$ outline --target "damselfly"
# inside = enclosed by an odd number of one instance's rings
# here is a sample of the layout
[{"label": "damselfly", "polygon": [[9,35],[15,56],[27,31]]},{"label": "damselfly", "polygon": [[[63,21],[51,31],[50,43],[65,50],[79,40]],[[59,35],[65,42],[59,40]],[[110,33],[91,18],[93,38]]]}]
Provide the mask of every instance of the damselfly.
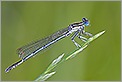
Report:
[{"label": "damselfly", "polygon": [[87,32],[85,32],[85,26],[89,26],[89,20],[88,22],[87,18],[82,18],[82,21],[80,22],[71,24],[66,28],[60,30],[45,38],[29,44],[22,47],[17,50],[18,53],[20,58],[22,59],[8,67],[5,71],[6,72],[8,72],[12,69],[16,67],[24,62],[30,58],[34,56],[39,52],[45,49],[51,45],[55,43],[63,38],[67,37],[68,36],[73,33],[74,33],[71,38],[71,39],[76,46],[77,47],[81,47],[74,39],[76,36],[82,40],[84,42],[88,39],[84,37],[81,35],[85,35],[92,36],[92,34]]}]

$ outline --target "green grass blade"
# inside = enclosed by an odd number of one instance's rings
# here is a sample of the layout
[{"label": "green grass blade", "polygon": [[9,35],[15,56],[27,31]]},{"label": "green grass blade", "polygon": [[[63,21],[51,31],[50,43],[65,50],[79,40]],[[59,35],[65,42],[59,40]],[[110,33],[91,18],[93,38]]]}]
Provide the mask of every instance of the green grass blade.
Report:
[{"label": "green grass blade", "polygon": [[78,48],[69,54],[64,56],[64,54],[60,55],[59,57],[54,60],[53,61],[47,68],[35,81],[45,81],[46,80],[54,74],[57,72],[52,72],[55,67],[56,69],[56,65],[57,66],[61,63],[70,59],[74,57],[79,53],[83,51],[87,46],[88,48],[89,43],[93,41],[103,34],[105,33],[105,31],[101,31],[103,32],[98,33],[95,35],[91,37],[79,48]]},{"label": "green grass blade", "polygon": [[103,34],[105,31],[103,31],[97,34],[92,37],[91,37],[81,46],[82,47],[75,50],[68,55],[66,55],[66,57],[62,60],[65,61],[72,58],[76,56],[76,54],[80,53],[80,52],[86,48],[90,42],[91,42]]},{"label": "green grass blade", "polygon": [[57,72],[53,72],[45,74],[44,74],[40,76],[40,77],[35,80],[36,81],[43,81],[47,79],[52,76],[52,75],[56,73]]}]

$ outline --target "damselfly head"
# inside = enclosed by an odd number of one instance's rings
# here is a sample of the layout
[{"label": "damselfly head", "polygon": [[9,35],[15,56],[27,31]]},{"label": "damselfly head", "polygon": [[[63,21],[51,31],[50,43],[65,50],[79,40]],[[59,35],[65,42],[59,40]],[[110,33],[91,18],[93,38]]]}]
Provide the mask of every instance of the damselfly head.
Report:
[{"label": "damselfly head", "polygon": [[89,22],[90,23],[87,19],[88,18],[82,18],[82,20],[85,26],[89,26]]}]

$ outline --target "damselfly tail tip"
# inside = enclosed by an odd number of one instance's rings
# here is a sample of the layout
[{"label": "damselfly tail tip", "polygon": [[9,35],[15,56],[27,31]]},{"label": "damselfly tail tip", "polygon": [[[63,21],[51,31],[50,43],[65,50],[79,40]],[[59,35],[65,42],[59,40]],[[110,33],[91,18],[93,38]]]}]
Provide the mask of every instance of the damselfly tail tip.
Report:
[{"label": "damselfly tail tip", "polygon": [[8,68],[6,68],[5,71],[7,74],[9,72]]},{"label": "damselfly tail tip", "polygon": [[9,67],[5,69],[6,74],[7,73],[15,67],[13,67],[9,66]]},{"label": "damselfly tail tip", "polygon": [[6,74],[7,73],[11,70],[15,68],[22,63],[23,63],[23,60],[21,60],[13,64],[7,68],[5,70]]}]

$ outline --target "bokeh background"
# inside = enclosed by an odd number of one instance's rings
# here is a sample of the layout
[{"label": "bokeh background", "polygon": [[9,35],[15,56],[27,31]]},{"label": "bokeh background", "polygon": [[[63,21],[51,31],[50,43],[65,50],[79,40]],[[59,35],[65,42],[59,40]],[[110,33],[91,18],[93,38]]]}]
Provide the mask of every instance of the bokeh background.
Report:
[{"label": "bokeh background", "polygon": [[[76,48],[70,39],[70,37],[68,37],[60,41],[51,47],[47,50],[38,54],[38,55],[33,58],[29,59],[28,61],[14,69],[8,73],[5,73],[4,70],[10,65],[16,61],[19,60],[18,54],[16,54],[16,49],[31,42],[45,37],[55,32],[60,29],[67,27],[70,23],[81,21],[82,17],[87,17],[90,21],[90,26],[85,29],[87,31],[93,33],[91,34],[95,34],[101,31],[106,30],[106,33],[104,34],[96,40],[91,43],[90,44],[84,51],[79,54],[74,58],[61,64],[55,69],[57,73],[47,80],[51,81],[54,80],[66,81],[70,80],[85,81],[111,81],[118,81],[122,78],[120,78],[121,71],[120,66],[121,68],[120,61],[121,61],[120,56],[120,35],[121,31],[120,29],[121,25],[120,20],[121,20],[120,13],[120,8],[121,2],[117,1],[112,2],[108,1],[104,2],[98,2],[94,1],[94,2],[73,1],[67,2],[69,1],[63,2],[59,1],[55,2],[55,1],[51,2],[47,1],[47,2],[42,1],[30,2],[32,1],[25,2],[27,1],[21,2],[23,1],[3,1],[1,2],[2,26],[1,30],[2,34],[2,47],[1,45],[2,51],[1,55],[2,63],[1,70],[2,80],[7,81],[16,81],[14,80],[21,81],[32,81],[36,79],[46,68],[50,63],[51,61],[63,53],[67,54],[71,52]],[[77,39],[76,39],[79,43],[83,43]]]}]

